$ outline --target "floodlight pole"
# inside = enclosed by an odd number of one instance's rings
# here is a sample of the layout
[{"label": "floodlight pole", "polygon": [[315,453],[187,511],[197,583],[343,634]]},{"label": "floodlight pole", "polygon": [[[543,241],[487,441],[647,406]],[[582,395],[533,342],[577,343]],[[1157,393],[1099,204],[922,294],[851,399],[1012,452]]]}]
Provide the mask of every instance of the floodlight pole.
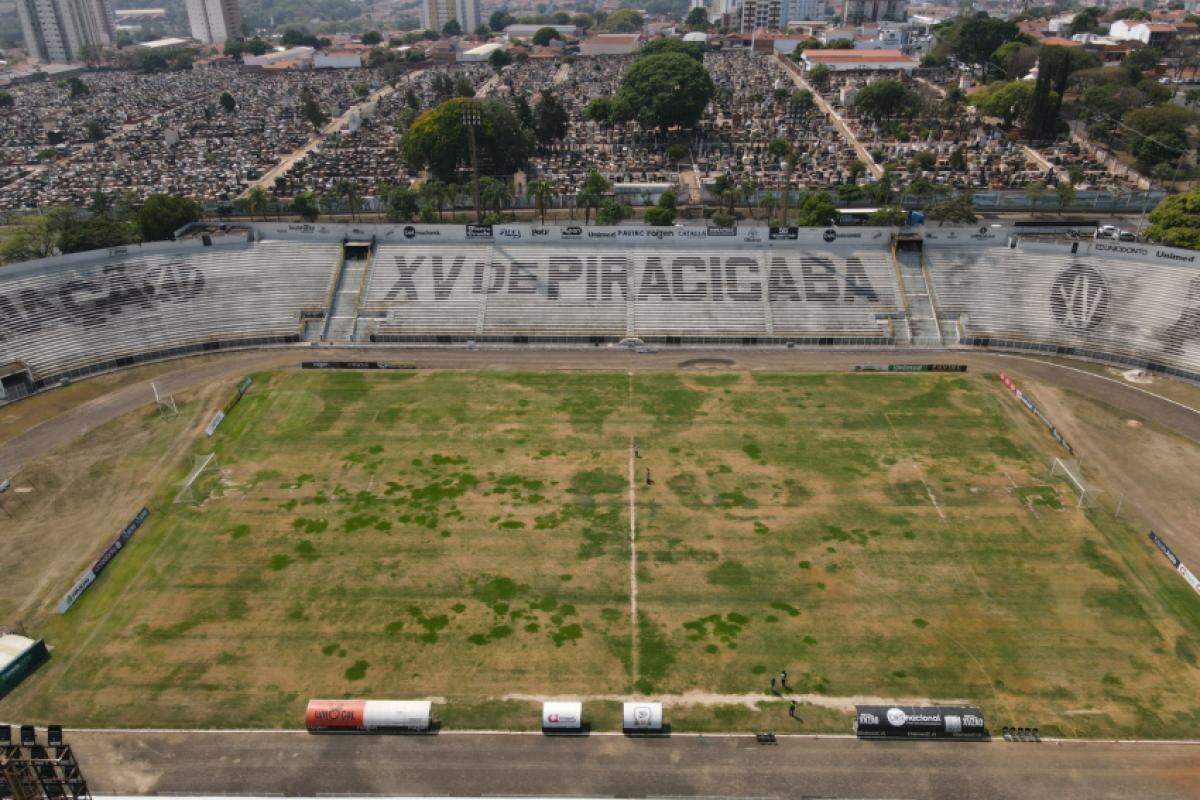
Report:
[{"label": "floodlight pole", "polygon": [[472,173],[472,189],[476,220],[476,224],[482,224],[482,219],[480,203],[479,180],[477,157],[476,129],[481,123],[481,110],[478,101],[469,99],[463,102],[463,123],[468,131]]}]

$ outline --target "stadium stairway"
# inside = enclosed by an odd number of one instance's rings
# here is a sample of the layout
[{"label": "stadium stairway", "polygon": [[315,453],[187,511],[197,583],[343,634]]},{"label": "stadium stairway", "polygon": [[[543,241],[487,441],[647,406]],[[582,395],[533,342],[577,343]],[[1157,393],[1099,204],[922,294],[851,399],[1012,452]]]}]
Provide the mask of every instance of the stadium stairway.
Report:
[{"label": "stadium stairway", "polygon": [[912,345],[919,347],[941,347],[944,343],[934,308],[931,289],[922,262],[921,250],[900,247],[893,251],[897,262],[904,292],[907,299],[907,317]]},{"label": "stadium stairway", "polygon": [[340,275],[331,306],[327,315],[327,321],[323,339],[332,342],[343,342],[355,340],[358,324],[359,298],[372,261],[374,242],[364,250],[361,246],[346,250]]}]

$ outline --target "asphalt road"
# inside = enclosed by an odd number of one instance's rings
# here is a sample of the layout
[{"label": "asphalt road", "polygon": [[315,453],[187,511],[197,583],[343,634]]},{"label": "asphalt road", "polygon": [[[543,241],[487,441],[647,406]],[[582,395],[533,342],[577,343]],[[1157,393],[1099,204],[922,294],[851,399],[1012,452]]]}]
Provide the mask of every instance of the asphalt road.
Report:
[{"label": "asphalt road", "polygon": [[1194,800],[1200,796],[1200,745],[1079,742],[1020,744],[997,741],[981,743],[864,742],[851,739],[782,738],[776,746],[757,745],[753,737],[681,737],[633,740],[622,737],[550,738],[532,735],[445,734],[425,737],[312,736],[302,733],[67,733],[93,791],[102,794],[172,794],[303,795],[350,794],[488,796],[666,797],[917,798],[924,800],[1100,800],[1105,797],[1144,800]]}]

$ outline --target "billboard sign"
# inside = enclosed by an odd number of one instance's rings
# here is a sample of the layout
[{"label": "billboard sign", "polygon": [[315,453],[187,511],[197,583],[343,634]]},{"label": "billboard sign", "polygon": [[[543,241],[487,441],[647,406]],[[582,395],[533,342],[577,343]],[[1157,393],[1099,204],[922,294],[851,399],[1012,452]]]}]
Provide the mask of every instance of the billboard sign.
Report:
[{"label": "billboard sign", "polygon": [[976,706],[913,706],[857,705],[853,730],[860,738],[986,739],[988,735],[982,711]]}]

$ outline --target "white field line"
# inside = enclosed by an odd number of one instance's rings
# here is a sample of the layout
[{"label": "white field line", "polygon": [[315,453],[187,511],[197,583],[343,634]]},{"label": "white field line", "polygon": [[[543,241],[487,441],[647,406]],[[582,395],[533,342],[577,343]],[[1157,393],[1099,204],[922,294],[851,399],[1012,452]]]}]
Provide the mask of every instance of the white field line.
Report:
[{"label": "white field line", "polygon": [[[929,485],[925,479],[923,471],[913,455],[909,454],[910,462],[923,486],[929,499],[942,521],[946,521],[946,517],[941,507],[937,501]],[[888,424],[894,439],[902,446],[903,444],[886,410],[883,414]]]},{"label": "white field line", "polygon": [[[78,728],[64,727],[64,733],[101,734],[177,734],[200,735],[265,735],[314,736],[304,729],[220,729],[150,728]],[[1041,741],[1062,744],[1094,745],[1099,744],[1181,746],[1200,746],[1200,739],[1174,739],[1068,738],[1043,736]],[[546,736],[540,731],[500,730],[440,729],[435,736]],[[708,732],[689,732],[673,731],[669,738],[743,738],[754,736],[753,732],[720,731]],[[801,739],[858,739],[854,734],[813,733],[790,733],[776,732],[777,738]],[[620,731],[591,731],[588,736],[626,736]],[[17,723],[5,723],[0,720],[0,724],[9,724],[15,727]],[[36,729],[44,733],[46,729],[40,726]],[[998,744],[1004,740],[993,738]]]},{"label": "white field line", "polygon": [[[637,552],[636,545],[636,469],[635,459],[636,444],[634,439],[631,435],[628,456],[628,477],[630,568],[630,607],[631,629],[631,667],[632,681],[636,682],[639,677],[638,616]],[[632,371],[628,371],[628,394],[629,398],[628,409],[631,414],[633,392]]]},{"label": "white field line", "polygon": [[1067,370],[1119,385],[1123,387],[1169,403],[1199,416],[1200,410],[1165,396],[1118,379],[1079,368],[1016,354],[992,352],[987,355],[1004,357],[1013,359],[1028,361],[1059,369]]}]

